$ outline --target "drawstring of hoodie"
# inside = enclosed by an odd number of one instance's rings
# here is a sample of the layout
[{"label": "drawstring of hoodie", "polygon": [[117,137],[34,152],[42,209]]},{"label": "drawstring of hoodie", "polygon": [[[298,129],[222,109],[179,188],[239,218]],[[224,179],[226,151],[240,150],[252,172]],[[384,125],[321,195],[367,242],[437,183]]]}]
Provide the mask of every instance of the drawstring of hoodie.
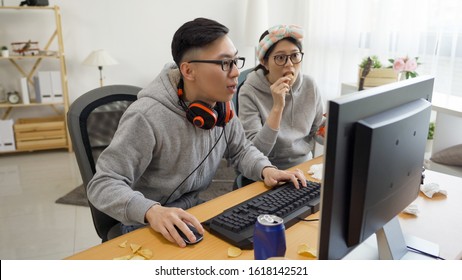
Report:
[{"label": "drawstring of hoodie", "polygon": [[294,95],[292,91],[292,87],[290,87],[289,90],[289,94],[292,98],[291,111],[291,127],[295,126],[294,125],[293,121],[294,119],[294,105],[295,101],[294,99]]}]

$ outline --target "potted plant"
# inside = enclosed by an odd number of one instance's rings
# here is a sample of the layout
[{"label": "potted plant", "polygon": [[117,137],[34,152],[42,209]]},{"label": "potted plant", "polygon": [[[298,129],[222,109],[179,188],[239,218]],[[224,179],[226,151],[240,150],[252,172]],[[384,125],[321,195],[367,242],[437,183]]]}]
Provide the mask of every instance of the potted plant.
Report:
[{"label": "potted plant", "polygon": [[364,58],[359,65],[358,78],[362,77],[362,72],[367,63],[369,57],[372,61],[371,68],[364,81],[364,87],[374,87],[398,81],[397,80],[397,74],[390,68],[383,66],[378,57],[379,56],[374,56],[376,55]]},{"label": "potted plant", "polygon": [[429,140],[433,140],[435,127],[435,123],[434,122],[430,122],[429,127],[429,129],[427,139]]},{"label": "potted plant", "polygon": [[9,57],[9,51],[7,47],[6,46],[2,46],[1,49],[1,56],[4,57]]},{"label": "potted plant", "polygon": [[407,57],[399,57],[395,59],[389,59],[388,61],[393,65],[388,68],[393,68],[393,69],[399,76],[399,80],[403,80],[411,78],[414,78],[418,76],[418,74],[416,71],[417,67],[421,64],[418,60],[420,58],[416,57],[415,58],[406,56]]},{"label": "potted plant", "polygon": [[429,124],[429,128],[427,138],[426,148],[425,152],[431,154],[432,150],[433,140],[435,128],[435,124],[434,122],[430,122]]}]

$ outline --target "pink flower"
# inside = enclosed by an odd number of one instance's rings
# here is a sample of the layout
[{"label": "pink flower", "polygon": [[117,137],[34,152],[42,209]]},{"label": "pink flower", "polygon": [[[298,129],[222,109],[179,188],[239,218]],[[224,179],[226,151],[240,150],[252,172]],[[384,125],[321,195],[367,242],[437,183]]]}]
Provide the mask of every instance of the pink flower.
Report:
[{"label": "pink flower", "polygon": [[405,66],[404,71],[412,72],[412,71],[416,70],[417,66],[417,60],[416,62],[415,58],[410,58],[405,62]]},{"label": "pink flower", "polygon": [[405,70],[405,66],[406,64],[403,58],[398,58],[394,60],[393,66],[393,70],[396,72],[400,72]]}]

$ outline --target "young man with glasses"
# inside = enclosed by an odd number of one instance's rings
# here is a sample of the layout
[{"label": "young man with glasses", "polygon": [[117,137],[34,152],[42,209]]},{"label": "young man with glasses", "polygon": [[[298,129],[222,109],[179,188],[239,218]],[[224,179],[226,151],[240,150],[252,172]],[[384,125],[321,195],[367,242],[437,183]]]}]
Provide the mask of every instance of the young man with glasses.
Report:
[{"label": "young man with glasses", "polygon": [[272,163],[281,169],[286,169],[306,161],[312,157],[315,136],[323,120],[323,108],[321,96],[313,79],[306,75],[301,74],[301,63],[304,55],[302,49],[303,30],[299,26],[291,25],[277,25],[264,32],[261,37],[257,49],[257,53],[260,63],[253,71],[249,73],[246,80],[239,91],[239,117],[245,130],[246,135],[260,151],[267,155]]},{"label": "young man with glasses", "polygon": [[247,176],[255,180],[263,180],[267,186],[274,186],[282,181],[293,181],[297,187],[299,179],[306,186],[304,173],[278,170],[245,136],[241,123],[233,115],[230,101],[235,93],[239,71],[244,65],[244,59],[239,57],[236,48],[228,36],[228,28],[213,20],[198,18],[181,26],[174,35],[171,46],[174,63],[167,64],[156,79],[138,94],[138,99],[125,112],[120,121],[118,129],[111,143],[99,157],[96,167],[96,172],[88,187],[88,197],[95,207],[120,221],[123,233],[147,225],[164,236],[168,240],[182,247],[187,246],[177,230],[182,231],[191,242],[196,241],[196,237],[186,224],[193,225],[201,235],[204,229],[195,217],[184,210],[200,203],[198,195],[209,186],[222,158],[227,157],[237,169]]}]

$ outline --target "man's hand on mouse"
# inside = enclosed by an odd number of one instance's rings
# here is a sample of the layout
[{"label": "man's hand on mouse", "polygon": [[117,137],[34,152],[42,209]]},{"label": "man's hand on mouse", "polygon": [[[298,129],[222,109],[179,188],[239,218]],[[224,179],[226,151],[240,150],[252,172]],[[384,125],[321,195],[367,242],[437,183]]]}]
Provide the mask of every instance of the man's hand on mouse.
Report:
[{"label": "man's hand on mouse", "polygon": [[157,204],[153,206],[146,212],[145,216],[150,225],[155,231],[161,233],[169,242],[176,243],[181,247],[186,247],[186,243],[175,228],[175,224],[184,233],[189,240],[193,242],[196,240],[195,236],[185,223],[189,223],[195,227],[200,234],[204,234],[204,229],[198,220],[192,215],[180,208],[166,207]]}]

